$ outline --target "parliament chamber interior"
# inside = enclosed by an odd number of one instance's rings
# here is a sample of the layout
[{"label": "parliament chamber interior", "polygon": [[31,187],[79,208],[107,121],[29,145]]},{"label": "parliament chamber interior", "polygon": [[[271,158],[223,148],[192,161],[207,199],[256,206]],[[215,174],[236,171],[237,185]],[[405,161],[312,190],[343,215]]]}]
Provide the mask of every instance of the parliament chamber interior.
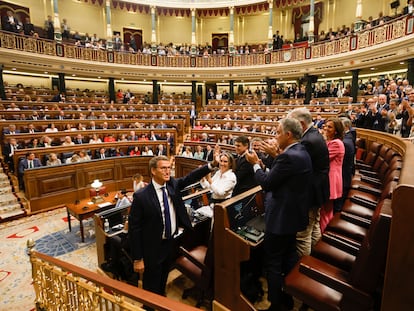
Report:
[{"label": "parliament chamber interior", "polygon": [[[93,237],[95,267],[92,271],[37,250],[33,239],[27,239],[27,263],[30,267],[34,296],[28,298],[36,310],[233,310],[411,310],[414,306],[411,284],[414,275],[414,256],[409,245],[414,239],[412,200],[414,193],[414,57],[414,30],[413,1],[359,0],[241,0],[235,1],[183,0],[179,1],[111,0],[0,0],[0,120],[2,140],[0,204],[0,231],[31,217],[63,209],[69,231],[79,230],[78,243]],[[289,227],[287,221],[272,225],[270,208],[278,209],[276,191],[298,197],[307,192],[298,183],[292,183],[289,175],[278,187],[259,182],[258,171],[269,177],[276,164],[292,147],[278,148],[287,125],[298,111],[311,118],[310,126],[327,144],[331,156],[329,126],[339,121],[343,134],[336,137],[344,147],[340,173],[341,194],[332,199],[333,188],[328,186],[334,211],[323,228],[319,226],[319,216],[328,200],[317,211],[319,236],[305,253],[299,253],[292,267],[278,267],[280,284],[271,284],[268,241],[276,236],[269,227]],[[171,179],[180,180],[217,162],[211,176],[191,182],[180,190],[180,205],[171,198],[159,200],[173,202],[179,220],[178,204],[183,207],[193,229],[176,228],[169,254],[169,271],[182,276],[191,284],[191,289],[180,284],[178,293],[164,295],[144,289],[142,272],[136,272],[129,230],[140,222],[132,222],[136,194],[153,185],[154,175],[151,159],[167,156]],[[213,185],[226,166],[237,179],[229,191]],[[249,186],[236,192],[243,184],[240,160],[243,156],[249,172]],[[282,296],[279,307],[272,298],[275,286]],[[309,150],[312,174],[315,179],[316,162]],[[5,302],[0,308],[21,310],[13,304]],[[166,215],[160,213],[161,225],[167,227]],[[350,148],[344,137],[354,135]],[[256,164],[250,162],[251,153],[258,156]],[[296,203],[310,208],[310,202]],[[124,196],[128,205],[120,204]],[[8,283],[6,275],[0,285]],[[0,268],[7,275],[5,265]]]}]

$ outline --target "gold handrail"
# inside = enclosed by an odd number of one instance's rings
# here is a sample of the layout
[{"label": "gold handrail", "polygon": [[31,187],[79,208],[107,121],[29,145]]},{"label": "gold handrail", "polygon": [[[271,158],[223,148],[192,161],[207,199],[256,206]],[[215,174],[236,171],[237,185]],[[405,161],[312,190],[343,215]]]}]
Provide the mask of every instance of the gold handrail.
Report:
[{"label": "gold handrail", "polygon": [[33,250],[34,242],[29,240],[28,245],[30,260],[32,267],[32,272],[33,284],[36,295],[36,305],[39,310],[75,310],[86,311],[97,310],[102,311],[111,310],[142,311],[142,305],[151,307],[161,311],[193,311],[202,310],[147,291],[95,273],[74,265],[38,252]]}]

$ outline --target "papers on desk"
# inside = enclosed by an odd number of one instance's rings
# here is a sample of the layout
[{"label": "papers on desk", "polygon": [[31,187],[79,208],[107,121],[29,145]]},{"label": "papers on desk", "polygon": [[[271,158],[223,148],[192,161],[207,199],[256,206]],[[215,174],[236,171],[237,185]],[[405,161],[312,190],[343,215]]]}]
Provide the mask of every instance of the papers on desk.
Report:
[{"label": "papers on desk", "polygon": [[199,208],[195,211],[195,213],[209,218],[213,218],[213,208],[208,205],[206,205]]},{"label": "papers on desk", "polygon": [[113,204],[109,202],[106,202],[98,204],[99,207],[102,208],[110,205]]}]

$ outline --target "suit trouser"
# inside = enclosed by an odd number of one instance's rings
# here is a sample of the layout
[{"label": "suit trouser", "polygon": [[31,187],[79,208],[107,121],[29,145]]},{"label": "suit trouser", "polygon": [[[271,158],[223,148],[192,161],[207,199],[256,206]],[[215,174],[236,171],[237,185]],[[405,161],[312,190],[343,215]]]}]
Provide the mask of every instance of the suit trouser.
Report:
[{"label": "suit trouser", "polygon": [[297,251],[299,256],[310,255],[312,247],[321,238],[320,221],[320,208],[311,208],[308,213],[309,219],[309,223],[306,229],[302,231],[297,233],[296,238],[296,243]]},{"label": "suit trouser", "polygon": [[266,232],[264,240],[265,264],[268,286],[268,299],[271,303],[273,308],[276,308],[282,304],[283,298],[283,294],[282,289],[284,281],[284,276],[289,273],[299,259],[296,250],[296,234],[288,235],[277,235]]},{"label": "suit trouser", "polygon": [[[169,272],[171,265],[171,260],[172,248],[174,243],[174,239],[165,239],[167,240],[162,240],[160,248],[160,258],[155,258],[150,262],[144,262],[145,265],[143,277],[143,289],[165,296],[165,292],[167,280]],[[146,310],[153,310],[150,308],[146,307]]]}]

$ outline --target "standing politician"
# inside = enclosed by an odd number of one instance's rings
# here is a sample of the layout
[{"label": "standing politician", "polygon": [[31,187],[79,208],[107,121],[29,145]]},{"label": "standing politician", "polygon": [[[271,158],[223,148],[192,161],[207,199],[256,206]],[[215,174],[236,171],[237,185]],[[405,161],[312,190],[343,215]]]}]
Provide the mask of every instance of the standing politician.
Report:
[{"label": "standing politician", "polygon": [[246,159],[253,165],[256,180],[265,192],[265,235],[264,239],[265,267],[268,285],[268,300],[272,303],[268,310],[279,311],[286,307],[290,310],[293,306],[293,299],[282,292],[284,277],[293,267],[299,258],[296,249],[296,233],[305,229],[308,223],[308,211],[311,205],[312,167],[311,159],[306,149],[300,142],[302,134],[302,126],[298,120],[290,118],[280,120],[276,133],[276,138],[279,149],[283,151],[276,157],[269,171],[264,171],[260,165],[260,159],[254,151],[246,153]]},{"label": "standing politician", "polygon": [[185,208],[182,198],[181,190],[196,182],[209,173],[218,164],[216,160],[192,171],[187,176],[180,178],[171,178],[171,165],[169,159],[165,156],[155,156],[149,162],[149,168],[152,179],[148,186],[134,193],[130,216],[129,227],[131,254],[134,261],[134,270],[143,274],[143,288],[150,291],[161,295],[165,295],[166,284],[171,262],[171,256],[174,236],[179,226],[185,229],[192,229],[191,222]]}]

